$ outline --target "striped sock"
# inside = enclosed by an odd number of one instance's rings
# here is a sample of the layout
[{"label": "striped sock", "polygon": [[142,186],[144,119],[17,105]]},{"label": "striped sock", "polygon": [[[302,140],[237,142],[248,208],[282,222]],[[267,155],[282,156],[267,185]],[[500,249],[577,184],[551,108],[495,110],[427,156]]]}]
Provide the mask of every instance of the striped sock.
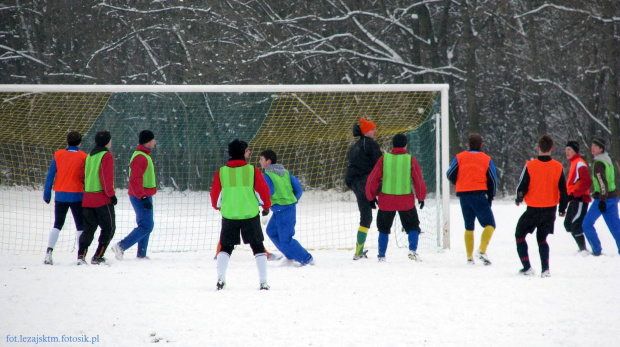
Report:
[{"label": "striped sock", "polygon": [[356,250],[356,255],[361,255],[363,251],[364,246],[367,236],[369,228],[361,226],[358,229],[357,237]]}]

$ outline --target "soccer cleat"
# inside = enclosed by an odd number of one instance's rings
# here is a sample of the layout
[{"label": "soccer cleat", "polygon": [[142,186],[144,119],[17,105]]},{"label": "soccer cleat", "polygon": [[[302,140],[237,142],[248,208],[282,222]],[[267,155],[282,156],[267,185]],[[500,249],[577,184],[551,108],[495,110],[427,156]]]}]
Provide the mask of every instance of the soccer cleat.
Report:
[{"label": "soccer cleat", "polygon": [[541,277],[543,278],[547,277],[551,277],[550,271],[548,270],[544,270],[543,272],[542,270]]},{"label": "soccer cleat", "polygon": [[106,265],[107,263],[106,259],[103,257],[98,258],[94,256],[93,257],[91,260],[91,264],[94,265]]},{"label": "soccer cleat", "polygon": [[270,288],[270,286],[266,283],[261,283],[260,286],[260,290],[269,290]]},{"label": "soccer cleat", "polygon": [[386,257],[384,257],[378,256],[378,262],[386,262]]},{"label": "soccer cleat", "polygon": [[422,261],[419,255],[416,251],[409,250],[408,257],[409,259],[414,261],[416,262],[420,262]]},{"label": "soccer cleat", "polygon": [[151,258],[147,256],[143,256],[145,257],[138,257],[135,259],[142,260],[150,260]]},{"label": "soccer cleat", "polygon": [[122,248],[120,247],[119,243],[114,243],[116,244],[112,245],[111,249],[115,255],[115,258],[120,261],[123,260],[124,252]]},{"label": "soccer cleat", "polygon": [[77,264],[78,265],[86,265],[88,264],[83,257],[78,257]]},{"label": "soccer cleat", "polygon": [[486,253],[482,253],[479,249],[476,252],[476,257],[482,261],[485,266],[491,265],[492,264]]},{"label": "soccer cleat", "polygon": [[470,265],[475,265],[474,259],[472,258],[468,258],[467,260],[467,264]]},{"label": "soccer cleat", "polygon": [[532,276],[534,275],[534,271],[531,267],[527,269],[523,269],[519,270],[519,274],[525,276]]},{"label": "soccer cleat", "polygon": [[586,249],[582,250],[581,249],[578,253],[578,255],[583,256],[581,257],[586,257],[590,255],[591,253]]},{"label": "soccer cleat", "polygon": [[364,251],[360,254],[355,254],[353,258],[353,260],[366,259],[368,258],[367,254],[368,250]]},{"label": "soccer cleat", "polygon": [[269,253],[268,260],[269,261],[278,261],[283,258],[283,255],[278,253],[272,252],[273,253]]},{"label": "soccer cleat", "polygon": [[46,253],[44,263],[44,264],[51,265],[53,265],[52,253],[50,252]]},{"label": "soccer cleat", "polygon": [[217,290],[221,290],[224,289],[224,288],[226,284],[224,278],[219,278],[217,282],[216,287]]}]

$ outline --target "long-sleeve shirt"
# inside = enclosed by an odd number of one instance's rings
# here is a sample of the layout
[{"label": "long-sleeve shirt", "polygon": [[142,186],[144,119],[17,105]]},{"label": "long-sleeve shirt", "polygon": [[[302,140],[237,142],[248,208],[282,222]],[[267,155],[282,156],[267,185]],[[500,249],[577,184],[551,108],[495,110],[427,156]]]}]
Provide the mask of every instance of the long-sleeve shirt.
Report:
[{"label": "long-sleeve shirt", "polygon": [[[262,204],[263,209],[267,209],[271,208],[271,203],[269,186],[268,186],[259,169],[254,166],[254,190],[256,194],[258,194],[260,204]],[[216,210],[220,210],[219,202],[222,189],[221,181],[219,176],[220,170],[218,170],[215,175],[210,194],[212,205]],[[231,167],[240,167],[248,164],[244,159],[232,159],[227,162],[226,166]]]},{"label": "long-sleeve shirt", "polygon": [[[461,192],[456,192],[457,196],[472,194],[486,193],[488,199],[492,200],[495,197],[497,189],[497,178],[496,169],[494,163],[491,158],[486,172],[486,192],[482,190],[467,191]],[[448,179],[452,184],[456,185],[459,174],[459,167],[458,158],[455,157],[452,162],[446,173]],[[482,152],[474,150],[469,150],[470,153],[482,153]]]},{"label": "long-sleeve shirt", "polygon": [[[143,177],[146,170],[148,166],[148,162],[147,158],[142,155],[136,155],[130,164],[131,172],[129,179],[128,194],[141,199],[146,196],[154,196],[157,192],[157,188],[145,188],[143,185]],[[151,150],[146,147],[142,145],[138,145],[135,151],[140,151],[145,153],[150,156]]]},{"label": "long-sleeve shirt", "polygon": [[[393,195],[380,192],[380,188],[383,178],[383,156],[381,156],[374,167],[368,178],[366,185],[366,197],[369,201],[373,200],[378,196],[378,201],[379,209],[386,211],[404,211],[409,210],[415,207],[415,202],[416,196],[419,201],[424,201],[426,197],[426,187],[420,167],[415,157],[411,156],[411,177],[415,195],[413,193],[405,195]],[[406,148],[395,148],[390,152],[393,154],[407,154]]]},{"label": "long-sleeve shirt", "polygon": [[72,157],[69,163],[64,162],[59,165],[69,165],[68,169],[78,175],[76,176],[71,175],[68,177],[56,177],[59,175],[58,164],[56,160],[56,156],[60,151],[56,152],[52,160],[47,173],[44,189],[44,201],[51,201],[52,189],[54,187],[55,195],[55,200],[61,202],[78,202],[83,200],[83,178],[80,184],[82,188],[82,192],[66,191],[61,188],[53,186],[56,180],[63,181],[75,179],[79,179],[79,168],[84,165],[86,154],[80,150],[78,146],[69,146],[64,150],[60,150],[70,153]]},{"label": "long-sleeve shirt", "polygon": [[[111,197],[115,196],[114,181],[114,162],[113,155],[104,147],[95,147],[90,154],[93,155],[103,151],[107,151],[102,158],[99,172],[99,176],[102,187],[102,191],[100,192],[92,193],[86,192],[83,197],[82,206],[89,208],[95,208],[110,204],[112,203]],[[84,166],[83,165],[80,176],[83,180],[85,176]]]},{"label": "long-sleeve shirt", "polygon": [[569,174],[567,180],[567,193],[572,194],[574,198],[584,202],[591,202],[589,190],[592,184],[592,179],[587,165],[579,154],[575,154],[569,161],[571,165],[569,170]]},{"label": "long-sleeve shirt", "polygon": [[[530,184],[531,178],[529,173],[527,163],[523,169],[517,189],[516,199],[515,200],[517,203],[521,203],[528,192],[530,188]],[[557,188],[560,196],[558,212],[562,214],[565,213],[568,202],[568,197],[566,187],[566,181],[563,170],[559,177],[557,184]],[[538,160],[542,162],[549,162],[553,160],[550,156],[538,156]]]}]

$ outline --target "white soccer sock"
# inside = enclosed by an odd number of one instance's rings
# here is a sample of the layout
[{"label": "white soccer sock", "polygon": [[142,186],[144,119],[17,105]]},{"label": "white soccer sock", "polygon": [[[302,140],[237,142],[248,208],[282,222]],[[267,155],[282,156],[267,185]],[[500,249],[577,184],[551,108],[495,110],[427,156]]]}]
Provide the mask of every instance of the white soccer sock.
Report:
[{"label": "white soccer sock", "polygon": [[266,253],[260,253],[255,255],[255,258],[259,275],[259,280],[261,284],[263,283],[267,283],[267,257]]},{"label": "white soccer sock", "polygon": [[217,256],[217,269],[218,279],[223,278],[225,278],[228,264],[230,257],[229,253],[223,252],[219,252]]},{"label": "white soccer sock", "polygon": [[52,248],[52,250],[55,246],[59,237],[60,230],[56,228],[52,228],[52,229],[50,232],[49,238],[48,241],[48,248]]},{"label": "white soccer sock", "polygon": [[81,235],[83,232],[83,230],[77,230],[76,233],[76,239],[77,237],[76,241],[77,247],[79,250],[80,239]]}]

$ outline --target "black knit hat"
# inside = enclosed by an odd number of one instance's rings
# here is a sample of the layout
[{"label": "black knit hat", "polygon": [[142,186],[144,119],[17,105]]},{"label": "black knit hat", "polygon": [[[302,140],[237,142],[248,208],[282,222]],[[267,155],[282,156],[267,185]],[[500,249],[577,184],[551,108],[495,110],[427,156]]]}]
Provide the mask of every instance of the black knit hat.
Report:
[{"label": "black knit hat", "polygon": [[96,145],[100,147],[104,147],[109,143],[111,139],[111,135],[109,131],[105,130],[107,131],[99,131],[95,136],[95,141]]},{"label": "black knit hat", "polygon": [[568,141],[566,145],[566,147],[569,147],[573,149],[575,153],[579,153],[580,147],[579,143],[576,141]]},{"label": "black knit hat", "polygon": [[592,140],[592,143],[596,145],[604,151],[606,146],[606,142],[604,139],[597,137]]},{"label": "black knit hat", "polygon": [[396,148],[403,148],[407,145],[408,141],[407,136],[401,133],[397,133],[393,138],[393,147]]},{"label": "black knit hat", "polygon": [[67,135],[67,142],[69,146],[78,146],[81,142],[82,137],[80,133],[76,131],[70,131]]},{"label": "black knit hat", "polygon": [[246,142],[236,139],[234,140],[228,144],[228,153],[232,160],[233,159],[244,159],[245,157],[245,151],[248,146]]},{"label": "black knit hat", "polygon": [[152,131],[148,130],[144,130],[140,132],[139,137],[139,144],[143,145],[149,142],[155,138],[155,137]]}]

